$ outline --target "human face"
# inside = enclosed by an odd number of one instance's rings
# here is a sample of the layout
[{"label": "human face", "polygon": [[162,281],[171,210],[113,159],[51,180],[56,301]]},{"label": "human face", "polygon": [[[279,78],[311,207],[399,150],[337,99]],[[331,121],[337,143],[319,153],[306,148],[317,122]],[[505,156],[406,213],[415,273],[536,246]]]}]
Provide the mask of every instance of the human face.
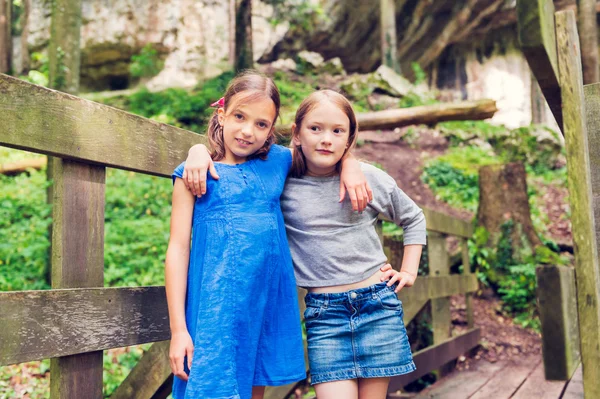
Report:
[{"label": "human face", "polygon": [[225,151],[225,157],[220,161],[227,164],[236,164],[245,162],[248,156],[253,154],[262,148],[273,128],[273,124],[276,114],[275,104],[270,98],[262,96],[246,103],[243,98],[235,99],[241,94],[238,94],[232,97],[230,107],[231,111],[226,113],[222,107],[218,111],[219,124],[223,127],[223,135]]},{"label": "human face", "polygon": [[306,162],[308,176],[330,176],[336,174],[336,166],[343,156],[348,146],[350,123],[348,116],[335,104],[327,100],[324,100],[307,113],[300,127],[293,125],[292,127],[295,132],[293,140],[295,145],[301,146]]}]

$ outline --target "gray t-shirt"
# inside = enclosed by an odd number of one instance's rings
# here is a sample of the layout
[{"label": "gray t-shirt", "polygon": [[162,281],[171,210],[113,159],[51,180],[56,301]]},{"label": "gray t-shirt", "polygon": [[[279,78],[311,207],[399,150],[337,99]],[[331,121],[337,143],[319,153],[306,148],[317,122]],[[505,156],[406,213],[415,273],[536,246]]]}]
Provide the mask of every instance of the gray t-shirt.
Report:
[{"label": "gray t-shirt", "polygon": [[362,169],[373,191],[373,200],[361,214],[354,212],[348,198],[339,204],[339,176],[329,177],[318,177],[304,176],[300,178],[288,177],[281,199],[281,207],[284,216],[289,244],[293,260],[297,284],[303,287],[321,287],[355,283],[363,280],[374,274],[387,261],[382,245],[376,231],[376,222],[380,213],[404,229],[404,245],[417,244],[426,245],[426,226],[423,212],[403,191],[398,188],[394,179],[386,173],[369,164],[361,163]]}]

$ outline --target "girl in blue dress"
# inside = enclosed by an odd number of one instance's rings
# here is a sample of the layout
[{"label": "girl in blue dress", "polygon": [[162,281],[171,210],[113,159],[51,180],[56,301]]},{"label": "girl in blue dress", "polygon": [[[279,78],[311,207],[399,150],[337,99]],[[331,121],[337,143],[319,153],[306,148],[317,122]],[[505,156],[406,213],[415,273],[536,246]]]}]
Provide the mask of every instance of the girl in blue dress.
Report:
[{"label": "girl in blue dress", "polygon": [[279,200],[291,163],[290,149],[274,145],[274,125],[279,113],[280,102],[278,90],[272,80],[256,73],[250,72],[237,77],[231,82],[210,123],[208,135],[213,151],[211,155],[219,180],[209,178],[206,183],[210,194],[198,198],[187,190],[182,180],[184,164],[175,169],[171,230],[165,269],[165,281],[171,329],[170,361],[174,376],[173,395],[175,399],[201,398],[226,399],[254,399],[263,397],[265,386],[286,384],[305,379],[305,367],[295,281]]}]

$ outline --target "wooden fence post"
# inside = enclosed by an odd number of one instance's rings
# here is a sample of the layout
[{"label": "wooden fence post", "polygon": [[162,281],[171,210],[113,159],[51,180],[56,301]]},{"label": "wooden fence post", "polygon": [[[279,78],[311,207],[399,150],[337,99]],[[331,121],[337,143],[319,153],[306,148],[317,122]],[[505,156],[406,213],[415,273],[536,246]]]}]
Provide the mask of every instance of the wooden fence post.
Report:
[{"label": "wooden fence post", "polygon": [[575,252],[577,296],[585,398],[600,398],[600,318],[598,305],[600,283],[597,244],[594,238],[596,229],[594,217],[591,174],[582,77],[581,59],[575,17],[572,10],[556,12],[556,32],[558,51],[559,79],[561,88],[563,121],[568,170],[568,184],[572,213],[571,217]]},{"label": "wooden fence post", "polygon": [[[105,194],[105,167],[93,166],[58,158],[53,163],[54,170],[52,256],[52,288],[77,288],[104,287],[104,216]],[[103,351],[96,351],[83,354],[55,358],[51,359],[51,373],[50,396],[54,399],[85,398],[102,399]]]},{"label": "wooden fence post", "polygon": [[580,362],[580,347],[578,327],[576,292],[575,283],[575,270],[570,267],[551,265],[537,266],[536,272],[538,308],[541,322],[543,357],[545,376],[546,380],[559,380],[566,381],[570,379]]},{"label": "wooden fence post", "polygon": [[[434,277],[450,275],[450,262],[449,255],[446,248],[446,235],[435,232],[428,232],[428,245],[429,275]],[[434,345],[440,344],[448,339],[451,335],[451,324],[450,297],[431,299],[431,312],[433,336]],[[445,376],[450,370],[452,365],[448,364],[440,369],[440,373]]]},{"label": "wooden fence post", "polygon": [[[470,259],[468,251],[468,238],[462,238],[461,241],[462,261],[463,265],[463,274],[471,274],[471,270]],[[472,299],[472,293],[465,293],[465,304],[466,308],[467,324],[469,329],[473,328],[474,324],[474,319]]]}]

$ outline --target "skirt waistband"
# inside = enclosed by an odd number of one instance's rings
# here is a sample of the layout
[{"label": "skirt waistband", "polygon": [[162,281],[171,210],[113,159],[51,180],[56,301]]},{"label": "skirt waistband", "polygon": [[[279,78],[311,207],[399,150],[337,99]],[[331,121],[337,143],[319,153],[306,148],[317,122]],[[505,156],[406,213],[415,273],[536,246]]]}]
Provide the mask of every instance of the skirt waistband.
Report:
[{"label": "skirt waistband", "polygon": [[309,292],[305,297],[305,303],[308,304],[322,306],[326,307],[330,304],[335,303],[352,303],[377,298],[378,294],[388,291],[393,292],[398,283],[391,286],[387,286],[387,282],[382,282],[370,286],[339,293],[313,293]]}]

